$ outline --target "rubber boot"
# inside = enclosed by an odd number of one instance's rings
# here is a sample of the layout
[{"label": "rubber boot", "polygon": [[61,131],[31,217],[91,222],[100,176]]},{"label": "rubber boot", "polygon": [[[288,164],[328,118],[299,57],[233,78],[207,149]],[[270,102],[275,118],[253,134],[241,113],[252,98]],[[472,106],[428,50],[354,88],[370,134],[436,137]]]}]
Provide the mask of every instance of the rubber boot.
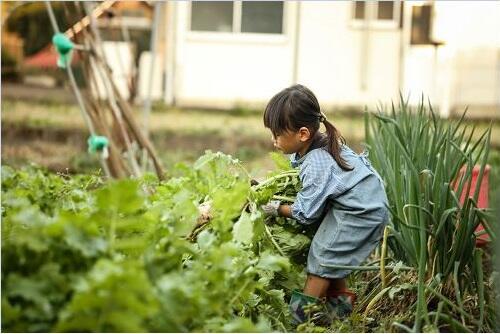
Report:
[{"label": "rubber boot", "polygon": [[307,320],[308,316],[304,311],[304,307],[308,305],[317,303],[320,301],[318,298],[304,294],[297,290],[293,290],[289,305],[289,309],[293,319],[292,324],[295,325],[301,324]]},{"label": "rubber boot", "polygon": [[352,312],[356,298],[356,295],[352,291],[348,290],[344,290],[342,291],[337,291],[333,292],[328,295],[328,305],[330,310],[330,314],[332,318],[341,319],[349,316]]}]

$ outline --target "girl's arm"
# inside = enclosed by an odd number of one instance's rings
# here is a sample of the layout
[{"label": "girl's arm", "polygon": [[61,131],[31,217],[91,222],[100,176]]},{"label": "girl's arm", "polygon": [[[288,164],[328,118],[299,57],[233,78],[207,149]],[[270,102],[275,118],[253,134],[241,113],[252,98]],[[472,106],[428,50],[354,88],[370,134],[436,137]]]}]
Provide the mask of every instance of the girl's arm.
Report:
[{"label": "girl's arm", "polygon": [[280,205],[278,209],[278,214],[281,216],[289,218],[293,218],[291,213],[291,209],[290,205]]}]

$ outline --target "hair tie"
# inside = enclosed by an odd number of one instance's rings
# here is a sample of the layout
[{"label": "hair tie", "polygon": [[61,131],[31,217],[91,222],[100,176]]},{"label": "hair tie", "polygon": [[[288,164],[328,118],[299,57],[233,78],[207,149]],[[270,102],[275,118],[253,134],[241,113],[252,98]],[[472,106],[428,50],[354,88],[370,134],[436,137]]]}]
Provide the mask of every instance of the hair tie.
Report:
[{"label": "hair tie", "polygon": [[319,121],[321,123],[325,122],[327,119],[326,115],[322,112],[320,112]]}]

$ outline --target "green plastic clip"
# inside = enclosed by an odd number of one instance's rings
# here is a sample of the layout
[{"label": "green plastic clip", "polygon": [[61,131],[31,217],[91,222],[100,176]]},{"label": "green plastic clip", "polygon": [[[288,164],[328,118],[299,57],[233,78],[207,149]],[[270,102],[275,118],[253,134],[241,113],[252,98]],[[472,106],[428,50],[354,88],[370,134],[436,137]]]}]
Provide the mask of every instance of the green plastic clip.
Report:
[{"label": "green plastic clip", "polygon": [[66,68],[66,65],[70,63],[73,49],[74,45],[71,41],[64,33],[58,33],[53,36],[52,41],[59,55],[57,62],[58,67],[62,68]]},{"label": "green plastic clip", "polygon": [[102,151],[107,150],[109,143],[108,139],[104,136],[99,136],[93,135],[88,138],[87,144],[88,142],[88,149],[89,153],[101,152]]}]

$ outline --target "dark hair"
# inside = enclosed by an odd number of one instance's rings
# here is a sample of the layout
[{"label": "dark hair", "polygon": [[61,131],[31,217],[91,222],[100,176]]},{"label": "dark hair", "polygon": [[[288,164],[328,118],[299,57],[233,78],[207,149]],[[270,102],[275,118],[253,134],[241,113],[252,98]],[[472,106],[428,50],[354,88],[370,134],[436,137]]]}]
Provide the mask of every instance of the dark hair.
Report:
[{"label": "dark hair", "polygon": [[269,102],[266,107],[263,118],[265,127],[269,128],[275,137],[287,131],[297,131],[302,127],[308,128],[313,138],[319,129],[321,121],[325,125],[328,141],[327,150],[343,170],[353,170],[340,155],[341,147],[341,143],[345,145],[345,140],[340,134],[333,124],[327,120],[325,115],[321,112],[319,103],[316,97],[307,87],[298,84],[287,88],[276,94]]}]

